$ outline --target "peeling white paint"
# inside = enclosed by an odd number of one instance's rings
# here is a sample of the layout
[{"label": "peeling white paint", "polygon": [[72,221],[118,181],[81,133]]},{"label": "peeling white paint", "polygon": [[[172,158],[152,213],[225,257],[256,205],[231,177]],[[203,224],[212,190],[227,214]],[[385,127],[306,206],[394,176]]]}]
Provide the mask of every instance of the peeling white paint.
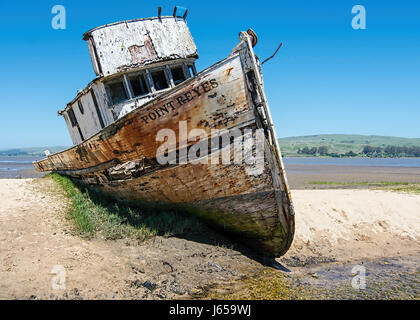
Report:
[{"label": "peeling white paint", "polygon": [[[168,89],[157,92],[153,89],[151,93],[142,97],[134,97],[130,95],[129,99],[115,105],[111,102],[106,89],[108,81],[141,70],[152,69],[157,67],[166,68],[173,64],[183,65],[185,72],[190,65],[195,72],[194,61],[198,56],[195,44],[184,19],[172,17],[162,17],[126,21],[110,24],[93,29],[84,34],[84,38],[88,43],[89,52],[94,70],[98,77],[86,86],[59,114],[64,116],[73,144],[77,144],[99,132],[102,128],[92,97],[95,93],[98,108],[105,127],[174,86],[172,79]],[[72,126],[68,113],[69,109],[73,110],[78,125]],[[79,100],[84,108],[84,114],[80,112],[78,105]]]},{"label": "peeling white paint", "polygon": [[[162,17],[129,21],[117,23],[94,29],[84,35],[95,49],[91,48],[90,52],[95,72],[99,75],[108,76],[130,68],[143,66],[147,64],[170,59],[198,57],[197,50],[185,20],[172,17]],[[103,72],[99,74],[99,69]]]}]

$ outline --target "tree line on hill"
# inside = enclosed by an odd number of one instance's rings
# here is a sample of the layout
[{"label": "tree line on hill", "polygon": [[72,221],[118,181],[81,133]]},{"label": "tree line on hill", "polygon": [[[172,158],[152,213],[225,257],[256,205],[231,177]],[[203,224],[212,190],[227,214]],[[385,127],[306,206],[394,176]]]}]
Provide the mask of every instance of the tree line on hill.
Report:
[{"label": "tree line on hill", "polygon": [[367,155],[371,155],[373,156],[378,155],[401,157],[401,156],[414,157],[420,157],[420,147],[418,146],[393,146],[389,145],[385,148],[377,147],[365,146],[362,151],[363,154]]},{"label": "tree line on hill", "polygon": [[385,147],[375,147],[367,145],[363,147],[362,151],[360,153],[356,153],[351,150],[345,153],[328,153],[328,146],[310,147],[312,148],[306,146],[298,149],[297,153],[299,154],[317,156],[346,157],[366,156],[369,157],[420,157],[420,146],[395,146],[389,145]]},{"label": "tree line on hill", "polygon": [[9,150],[4,150],[0,151],[0,156],[24,156],[28,155],[28,153],[20,150],[18,149],[11,149]]}]

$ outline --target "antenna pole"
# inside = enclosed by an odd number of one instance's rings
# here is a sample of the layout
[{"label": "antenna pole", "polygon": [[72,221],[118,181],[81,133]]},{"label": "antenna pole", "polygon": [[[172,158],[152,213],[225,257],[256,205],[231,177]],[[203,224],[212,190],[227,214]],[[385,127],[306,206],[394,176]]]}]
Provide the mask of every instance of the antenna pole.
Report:
[{"label": "antenna pole", "polygon": [[274,57],[278,51],[281,47],[283,43],[282,41],[276,50],[273,55],[266,59],[261,63],[261,65],[263,64]]}]

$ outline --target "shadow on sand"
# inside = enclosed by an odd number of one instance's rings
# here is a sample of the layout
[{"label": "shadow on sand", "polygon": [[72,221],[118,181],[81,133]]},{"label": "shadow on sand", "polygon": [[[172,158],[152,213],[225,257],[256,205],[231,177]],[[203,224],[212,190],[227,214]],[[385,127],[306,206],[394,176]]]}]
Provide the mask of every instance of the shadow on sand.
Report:
[{"label": "shadow on sand", "polygon": [[211,226],[206,224],[197,218],[191,215],[189,211],[180,206],[172,204],[164,204],[149,202],[142,202],[138,201],[132,202],[118,199],[89,186],[83,185],[76,180],[72,179],[75,185],[82,193],[86,194],[95,205],[104,208],[111,214],[121,217],[123,222],[135,228],[144,227],[151,229],[158,235],[168,235],[199,243],[227,248],[237,251],[243,255],[268,267],[284,272],[290,272],[290,270],[270,256],[266,256],[240,243],[235,236],[227,233],[223,233]]}]

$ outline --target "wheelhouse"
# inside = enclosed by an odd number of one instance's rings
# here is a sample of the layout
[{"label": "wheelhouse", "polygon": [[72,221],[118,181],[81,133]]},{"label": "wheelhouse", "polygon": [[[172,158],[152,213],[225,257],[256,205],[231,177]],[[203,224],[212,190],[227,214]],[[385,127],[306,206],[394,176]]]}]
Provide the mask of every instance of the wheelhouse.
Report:
[{"label": "wheelhouse", "polygon": [[77,144],[92,136],[107,126],[133,110],[139,108],[152,99],[182,83],[196,74],[195,61],[198,57],[198,53],[191,35],[186,24],[185,15],[181,18],[175,15],[170,17],[159,17],[118,22],[93,29],[84,34],[84,40],[87,41],[94,71],[97,76],[84,90],[79,91],[76,97],[67,105],[65,109],[58,112],[65,119],[73,144]]}]

